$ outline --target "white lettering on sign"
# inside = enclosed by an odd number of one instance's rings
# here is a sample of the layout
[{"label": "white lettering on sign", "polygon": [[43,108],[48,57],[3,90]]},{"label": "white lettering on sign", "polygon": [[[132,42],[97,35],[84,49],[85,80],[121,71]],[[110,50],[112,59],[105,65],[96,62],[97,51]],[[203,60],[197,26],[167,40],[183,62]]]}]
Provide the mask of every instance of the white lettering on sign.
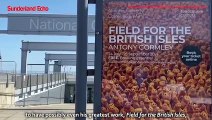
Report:
[{"label": "white lettering on sign", "polygon": [[77,23],[75,22],[67,22],[59,21],[55,19],[49,19],[44,21],[37,19],[30,19],[30,27],[29,25],[30,30],[41,30],[56,31],[73,31],[77,30]]}]

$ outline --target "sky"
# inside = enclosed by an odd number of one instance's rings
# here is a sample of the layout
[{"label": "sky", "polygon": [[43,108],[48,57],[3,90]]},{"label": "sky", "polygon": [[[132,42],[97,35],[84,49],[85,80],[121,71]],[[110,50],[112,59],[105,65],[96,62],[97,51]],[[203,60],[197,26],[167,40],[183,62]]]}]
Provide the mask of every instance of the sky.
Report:
[{"label": "sky", "polygon": [[[53,14],[72,15],[76,15],[77,13],[77,0],[0,0],[0,14],[16,13],[23,14]],[[22,40],[26,41],[41,42],[76,42],[76,36],[64,36],[36,35],[13,35],[1,34],[0,32],[0,51],[2,59],[2,61],[15,61],[17,65],[17,72],[20,72],[21,64],[21,42]],[[44,64],[44,62],[45,52],[50,53],[65,53],[70,54],[70,52],[45,51],[33,51],[30,53],[28,53],[27,62],[27,64]],[[7,6],[46,6],[50,9],[49,10],[48,12],[9,12],[7,10]],[[15,67],[15,63],[13,62],[7,63],[9,62],[1,62],[0,65],[0,71],[14,71]],[[44,71],[44,66],[28,66],[27,68],[29,72],[36,72],[40,73],[40,72]],[[0,16],[0,30],[6,30],[7,28],[7,18],[1,18]],[[89,15],[95,15],[95,5],[91,4],[93,5],[89,5],[88,12]],[[63,67],[62,70],[69,71],[75,71],[75,67]],[[94,37],[89,35],[88,40],[90,42],[94,42]],[[50,64],[52,63],[54,62],[50,62]]]}]

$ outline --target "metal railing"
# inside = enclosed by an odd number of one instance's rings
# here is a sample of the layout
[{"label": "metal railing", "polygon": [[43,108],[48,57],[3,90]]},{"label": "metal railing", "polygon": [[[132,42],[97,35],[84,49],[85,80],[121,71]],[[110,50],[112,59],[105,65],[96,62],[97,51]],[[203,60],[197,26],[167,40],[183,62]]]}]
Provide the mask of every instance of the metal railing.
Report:
[{"label": "metal railing", "polygon": [[24,92],[24,88],[28,89],[30,91],[26,91],[30,94],[32,92],[32,88],[36,93],[40,88],[41,92],[44,88],[48,89],[49,87],[51,88],[63,83],[65,83],[66,79],[66,73],[55,73],[51,74],[31,74],[23,75],[25,74],[19,75],[16,76],[15,86],[16,90],[19,89],[21,89],[21,94],[25,93]]},{"label": "metal railing", "polygon": [[16,80],[16,76],[15,78],[16,74],[8,73],[0,73],[0,81],[1,83],[5,83],[7,89],[9,83],[17,81]]},{"label": "metal railing", "polygon": [[[10,99],[16,99],[16,101],[17,102],[12,104],[14,104],[23,106],[28,105],[32,105],[37,104],[35,105],[47,104],[62,103],[64,98],[64,89],[63,85],[66,83],[67,79],[67,75],[66,73],[62,73],[42,74],[26,74],[28,75],[20,74],[0,73],[0,82],[3,82],[6,86],[7,89],[9,84],[12,82],[14,85],[15,94],[8,94],[0,91],[0,96],[7,96],[12,98]],[[56,93],[57,95],[54,94],[55,91],[49,90],[50,89],[57,89]],[[18,101],[18,104],[15,104],[17,103]],[[43,95],[38,95],[41,94]]]}]

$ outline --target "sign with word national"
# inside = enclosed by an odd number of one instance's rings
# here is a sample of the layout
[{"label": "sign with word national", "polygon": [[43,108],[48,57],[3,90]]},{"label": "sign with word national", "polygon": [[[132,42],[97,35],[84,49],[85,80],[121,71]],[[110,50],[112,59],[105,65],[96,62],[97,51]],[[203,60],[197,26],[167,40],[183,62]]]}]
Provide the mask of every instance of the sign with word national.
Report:
[{"label": "sign with word national", "polygon": [[[40,14],[9,14],[8,19],[8,34],[23,34],[42,35],[76,35],[77,33],[77,16],[75,15],[58,15]],[[95,31],[95,16],[89,16],[88,19],[88,34],[90,35],[94,35]]]}]

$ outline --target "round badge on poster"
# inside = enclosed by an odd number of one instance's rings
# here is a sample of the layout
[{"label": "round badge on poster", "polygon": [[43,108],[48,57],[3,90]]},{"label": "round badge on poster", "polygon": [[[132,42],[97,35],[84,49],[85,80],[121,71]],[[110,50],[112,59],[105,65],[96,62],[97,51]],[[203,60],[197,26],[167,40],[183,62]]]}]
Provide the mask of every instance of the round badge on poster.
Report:
[{"label": "round badge on poster", "polygon": [[193,46],[189,45],[189,46],[184,47],[182,51],[181,52],[181,59],[184,64],[190,67],[197,66],[202,60],[202,54],[200,50],[197,46]]}]

